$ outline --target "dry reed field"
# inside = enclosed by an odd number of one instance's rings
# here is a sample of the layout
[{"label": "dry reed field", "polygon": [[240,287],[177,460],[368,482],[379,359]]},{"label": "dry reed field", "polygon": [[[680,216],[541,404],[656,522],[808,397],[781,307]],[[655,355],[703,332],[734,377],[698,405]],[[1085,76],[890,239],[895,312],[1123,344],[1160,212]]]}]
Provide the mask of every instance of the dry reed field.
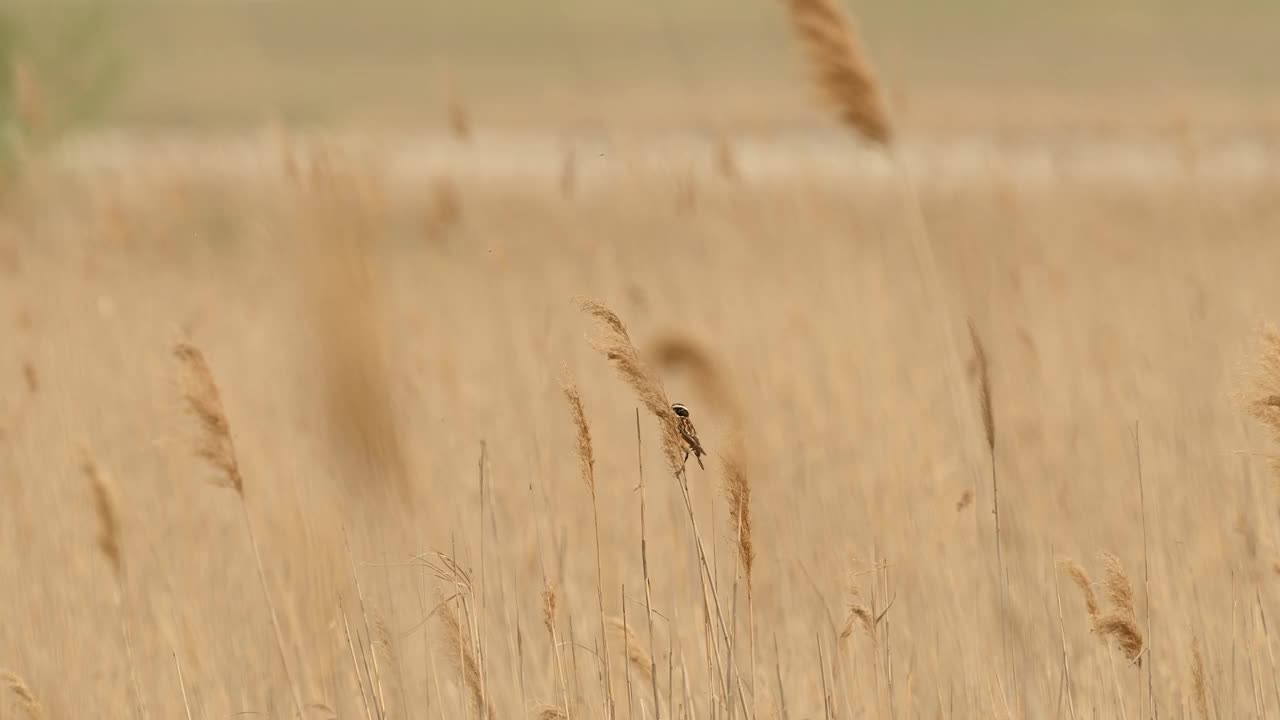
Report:
[{"label": "dry reed field", "polygon": [[[976,127],[993,112],[941,95],[895,99],[852,13],[834,0],[787,0],[770,7],[824,124],[762,134],[717,121],[695,133],[524,131],[454,82],[431,132],[291,127],[286,121],[227,133],[92,131],[35,154],[0,195],[0,718],[647,718],[1259,718],[1280,716],[1280,499],[1280,171],[1273,99],[1236,87],[1240,102],[1192,101],[1109,133],[1025,108],[1030,136],[940,129],[937,107]],[[35,89],[12,94],[28,123]],[[529,125],[565,120],[554,108]]]}]

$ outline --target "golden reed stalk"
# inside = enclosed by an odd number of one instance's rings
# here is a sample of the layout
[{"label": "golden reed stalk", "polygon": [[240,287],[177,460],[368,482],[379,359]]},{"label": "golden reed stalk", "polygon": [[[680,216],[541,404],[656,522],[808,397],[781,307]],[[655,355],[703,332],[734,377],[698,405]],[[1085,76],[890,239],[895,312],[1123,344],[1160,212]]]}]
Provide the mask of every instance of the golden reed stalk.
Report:
[{"label": "golden reed stalk", "polygon": [[883,145],[890,144],[893,135],[882,91],[853,21],[836,0],[786,0],[792,26],[804,47],[815,75],[817,88],[842,122],[869,140]]}]

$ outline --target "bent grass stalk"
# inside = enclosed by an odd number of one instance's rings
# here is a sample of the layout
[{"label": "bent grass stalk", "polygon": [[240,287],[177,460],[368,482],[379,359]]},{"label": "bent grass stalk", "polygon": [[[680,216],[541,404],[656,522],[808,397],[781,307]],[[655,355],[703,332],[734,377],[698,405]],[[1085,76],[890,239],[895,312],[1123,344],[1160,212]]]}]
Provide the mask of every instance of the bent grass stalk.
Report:
[{"label": "bent grass stalk", "polygon": [[304,717],[304,706],[299,686],[295,681],[289,664],[277,611],[266,577],[256,536],[245,498],[244,483],[231,434],[231,430],[213,374],[202,352],[192,344],[180,343],[174,347],[174,354],[179,363],[183,388],[182,393],[188,409],[200,425],[200,435],[194,453],[218,472],[212,482],[216,486],[231,489],[236,493],[269,614],[277,648],[298,717]]},{"label": "bent grass stalk", "polygon": [[608,717],[614,717],[614,707],[611,673],[602,586],[603,582],[597,492],[594,471],[594,456],[589,425],[578,389],[565,368],[562,390],[568,403],[577,434],[576,453],[582,478],[589,491],[591,499],[596,562],[596,583],[602,650],[601,655],[604,668],[604,684]]},{"label": "bent grass stalk", "polygon": [[[726,648],[731,647],[731,637],[714,581],[715,575],[709,562],[705,544],[697,522],[682,455],[680,435],[677,426],[677,419],[661,383],[640,357],[621,319],[605,305],[597,301],[582,299],[577,302],[581,309],[596,320],[602,332],[602,337],[594,343],[595,347],[610,360],[615,369],[641,402],[659,420],[664,458],[681,491],[694,538],[703,576],[702,582],[704,595],[709,590],[722,640]],[[745,713],[750,713],[740,673],[736,678],[737,695]],[[715,655],[719,655],[719,643],[712,643]]]}]

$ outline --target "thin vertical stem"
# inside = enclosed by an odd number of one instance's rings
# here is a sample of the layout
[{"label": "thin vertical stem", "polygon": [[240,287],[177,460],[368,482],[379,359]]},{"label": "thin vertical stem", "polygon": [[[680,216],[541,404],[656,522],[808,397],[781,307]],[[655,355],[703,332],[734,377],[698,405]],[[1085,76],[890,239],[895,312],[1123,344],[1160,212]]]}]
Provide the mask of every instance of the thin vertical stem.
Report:
[{"label": "thin vertical stem", "polygon": [[[891,625],[886,616],[884,620],[885,669],[887,681],[888,699],[891,718],[896,718],[896,713],[891,634]],[[888,604],[882,613],[887,615],[888,607],[893,603],[893,597],[891,593],[889,574],[890,570],[887,559],[882,565],[883,596]],[[874,555],[879,555],[878,550]]]},{"label": "thin vertical stem", "polygon": [[177,656],[176,651],[171,650],[171,654],[174,660],[176,670],[184,705],[185,712],[188,720],[192,720],[192,714],[183,677],[181,666]]},{"label": "thin vertical stem", "polygon": [[647,557],[646,502],[646,486],[644,481],[640,418],[639,409],[635,408],[638,471],[639,479],[640,503],[641,548],[642,566],[645,588],[645,601],[649,640],[650,671],[655,720],[662,720],[661,707],[659,697],[656,662],[656,646],[654,641],[653,616],[651,597],[651,587]]},{"label": "thin vertical stem", "polygon": [[[729,633],[714,585],[711,581],[712,573],[700,532],[698,528],[685,472],[681,470],[676,479],[682,493],[693,532],[699,559],[703,572],[707,576],[711,589],[710,595],[714,603],[715,614],[718,621],[721,634],[727,645]],[[738,675],[736,684],[739,698],[745,712],[749,712],[740,675]]]},{"label": "thin vertical stem", "polygon": [[[630,661],[623,661],[627,692],[628,706],[628,718],[634,718],[634,699],[632,687],[630,665]],[[622,585],[621,602],[621,610],[623,629],[624,644],[630,643],[631,632],[627,622],[626,608],[627,604],[626,599],[625,584]],[[624,651],[629,657],[630,653],[630,648],[624,648]]]},{"label": "thin vertical stem", "polygon": [[778,701],[780,708],[780,714],[781,720],[790,720],[785,699],[785,694],[780,667],[780,655],[778,647],[776,631],[773,635],[773,641],[775,657],[775,676],[778,692]]},{"label": "thin vertical stem", "polygon": [[340,596],[338,600],[340,612],[342,616],[344,632],[350,651],[352,662],[367,720],[373,720],[374,714],[370,707],[369,700],[365,690],[365,681],[362,675],[354,643],[351,634],[348,618]]},{"label": "thin vertical stem", "polygon": [[[734,561],[734,579],[731,592],[732,601],[730,613],[730,635],[726,642],[726,650],[727,658],[725,670],[725,687],[731,687],[733,674],[737,669],[738,588],[741,571],[741,564]],[[735,720],[735,707],[733,703],[727,702],[728,720]],[[741,520],[739,520],[738,535],[740,542],[741,532]],[[749,718],[749,710],[744,707],[744,713]]]},{"label": "thin vertical stem", "polygon": [[991,477],[993,492],[993,510],[995,533],[995,544],[997,564],[997,577],[1000,607],[1000,622],[1002,655],[1002,672],[1009,672],[1009,653],[1007,637],[1007,584],[1003,559],[998,487],[998,479],[994,445],[990,452]]},{"label": "thin vertical stem", "polygon": [[1121,686],[1116,669],[1114,658],[1114,652],[1108,644],[1106,651],[1111,671],[1116,694],[1116,699],[1119,706],[1121,719],[1127,720],[1127,715]]},{"label": "thin vertical stem", "polygon": [[1236,614],[1237,610],[1236,587],[1235,574],[1232,570],[1231,577],[1231,658],[1230,686],[1229,690],[1230,696],[1230,713],[1232,718],[1238,717],[1236,704],[1237,704],[1236,648],[1237,622]]},{"label": "thin vertical stem", "polygon": [[1144,557],[1144,587],[1147,628],[1147,692],[1153,718],[1158,720],[1159,714],[1157,698],[1154,692],[1154,639],[1156,635],[1151,612],[1151,600],[1148,535],[1145,508],[1145,494],[1143,477],[1139,422],[1135,421],[1133,429],[1134,446],[1137,469],[1137,477],[1140,493],[1140,501]]},{"label": "thin vertical stem", "polygon": [[1055,596],[1057,603],[1063,666],[1065,681],[1065,691],[1069,712],[1072,720],[1076,719],[1072,690],[1072,683],[1065,634],[1065,629],[1057,566],[1053,547],[1051,543],[1050,550],[1051,571],[1054,579]]},{"label": "thin vertical stem", "polygon": [[828,688],[827,677],[822,645],[821,634],[816,636],[818,656],[818,660],[822,689],[824,705],[824,716],[825,720],[832,720],[831,699],[830,693]]},{"label": "thin vertical stem", "polygon": [[123,578],[116,574],[116,583],[114,597],[121,630],[122,639],[125,646],[127,658],[130,668],[130,673],[138,716],[142,720],[149,720],[149,714],[143,695],[130,635],[126,610],[128,604],[125,600],[125,591]]},{"label": "thin vertical stem", "polygon": [[478,520],[480,535],[480,575],[479,590],[480,594],[479,609],[475,623],[477,637],[475,643],[478,653],[479,678],[481,702],[481,716],[489,706],[486,680],[487,676],[486,667],[487,654],[485,650],[485,622],[487,606],[487,595],[485,539],[486,539],[485,526],[486,492],[485,473],[487,457],[487,443],[481,439],[478,466],[478,476],[480,495],[480,514]]},{"label": "thin vertical stem", "polygon": [[240,504],[245,525],[260,582],[269,612],[270,620],[287,681],[290,687],[292,699],[299,718],[304,716],[304,706],[299,688],[295,682],[287,659],[284,640],[276,610],[267,581],[258,545],[244,496],[240,494]]},{"label": "thin vertical stem", "polygon": [[594,481],[590,487],[592,506],[592,513],[597,571],[597,595],[602,649],[603,671],[603,688],[605,696],[606,710],[606,717],[612,719],[615,714],[614,701],[611,682],[611,671],[605,617],[603,602],[603,590],[602,563],[600,545],[600,533],[598,515],[598,506]]},{"label": "thin vertical stem", "polygon": [[[573,711],[569,700],[568,681],[560,646],[554,613],[548,620],[552,654],[555,664],[556,673],[555,677],[558,684],[567,720],[572,720]],[[545,514],[541,512],[535,512],[535,530],[538,559],[542,577],[543,587],[544,612],[546,612],[548,598],[553,596],[551,585],[548,575],[542,541],[541,517]],[[531,508],[536,507],[535,496],[531,482],[528,486]]]},{"label": "thin vertical stem", "polygon": [[[374,707],[379,717],[386,717],[386,704],[380,670],[377,659],[377,653],[373,649],[373,637],[355,563],[348,536],[344,527],[343,533],[345,546],[352,572],[352,576],[365,629],[365,635],[370,645],[370,656],[372,660],[371,673],[367,667],[366,671],[370,676],[370,692],[374,700]],[[357,630],[357,641],[360,636]]]},{"label": "thin vertical stem", "polygon": [[1277,707],[1280,707],[1280,681],[1277,681],[1277,669],[1275,656],[1269,633],[1268,625],[1261,600],[1259,587],[1255,586],[1255,597],[1260,617],[1268,652],[1274,689],[1277,702]]}]

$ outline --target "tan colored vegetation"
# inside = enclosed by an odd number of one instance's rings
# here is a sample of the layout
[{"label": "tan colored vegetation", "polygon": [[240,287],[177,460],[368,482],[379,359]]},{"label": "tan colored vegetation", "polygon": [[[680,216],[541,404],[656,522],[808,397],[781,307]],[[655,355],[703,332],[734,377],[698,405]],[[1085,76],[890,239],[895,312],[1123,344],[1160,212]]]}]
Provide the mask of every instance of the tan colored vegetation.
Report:
[{"label": "tan colored vegetation", "polygon": [[[0,718],[171,717],[670,719],[921,717],[1268,717],[1280,714],[1275,655],[1280,524],[1266,461],[1280,452],[1280,336],[1256,329],[1280,304],[1280,188],[1258,136],[1209,141],[1194,163],[1128,169],[1128,151],[1170,141],[1073,133],[974,141],[983,162],[933,154],[887,119],[883,89],[841,3],[789,2],[785,9],[839,118],[873,140],[900,142],[921,167],[906,203],[880,154],[836,142],[809,156],[780,139],[721,134],[689,153],[612,136],[605,152],[565,135],[501,145],[489,132],[492,88],[467,83],[436,119],[454,132],[416,155],[376,132],[322,141],[283,129],[270,141],[91,141],[34,164],[0,213],[0,505],[0,665]],[[687,462],[672,401],[691,407],[707,466]],[[1115,142],[1121,171],[1094,175],[1085,158]],[[936,254],[936,277],[925,277],[913,233]],[[972,376],[966,383],[964,359],[963,323],[971,316]]]}]

